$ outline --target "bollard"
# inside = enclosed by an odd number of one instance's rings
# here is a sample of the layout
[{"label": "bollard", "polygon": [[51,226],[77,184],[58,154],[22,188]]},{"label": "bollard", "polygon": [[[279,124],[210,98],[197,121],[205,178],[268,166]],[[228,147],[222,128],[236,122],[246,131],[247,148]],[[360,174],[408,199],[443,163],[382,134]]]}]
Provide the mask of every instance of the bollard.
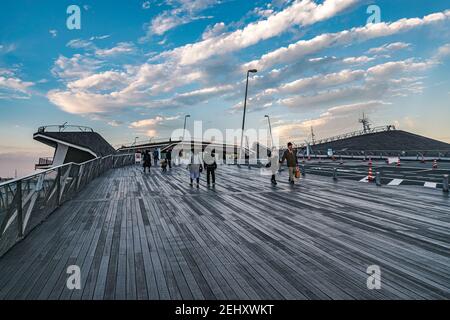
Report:
[{"label": "bollard", "polygon": [[449,177],[448,175],[444,175],[443,180],[443,191],[446,193],[450,192],[449,191]]},{"label": "bollard", "polygon": [[302,165],[300,168],[302,176],[305,177],[306,177],[306,174],[305,165]]},{"label": "bollard", "polygon": [[333,180],[336,181],[338,180],[338,175],[337,168],[334,168],[333,173]]},{"label": "bollard", "polygon": [[381,180],[381,174],[380,172],[376,172],[376,176],[375,181],[376,179],[376,184],[377,186],[381,186],[382,185]]}]

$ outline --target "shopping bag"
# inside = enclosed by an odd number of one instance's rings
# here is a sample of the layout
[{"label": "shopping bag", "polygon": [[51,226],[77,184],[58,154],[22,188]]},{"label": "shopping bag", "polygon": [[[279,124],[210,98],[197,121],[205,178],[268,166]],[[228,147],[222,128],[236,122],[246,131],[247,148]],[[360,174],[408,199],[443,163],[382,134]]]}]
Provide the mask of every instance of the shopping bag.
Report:
[{"label": "shopping bag", "polygon": [[301,176],[300,171],[299,167],[296,167],[295,172],[295,177],[296,179],[300,179],[300,174]]}]

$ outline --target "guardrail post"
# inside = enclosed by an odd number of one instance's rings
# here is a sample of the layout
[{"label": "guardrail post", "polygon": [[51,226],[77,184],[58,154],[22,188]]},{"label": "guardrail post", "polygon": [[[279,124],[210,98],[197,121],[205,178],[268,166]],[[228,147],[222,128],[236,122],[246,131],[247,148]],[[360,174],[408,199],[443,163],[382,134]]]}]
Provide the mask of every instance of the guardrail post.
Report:
[{"label": "guardrail post", "polygon": [[376,172],[376,174],[375,181],[377,186],[381,186],[382,185],[381,180],[381,174],[380,172]]},{"label": "guardrail post", "polygon": [[443,180],[443,191],[446,193],[450,192],[449,191],[449,177],[448,175],[444,175]]},{"label": "guardrail post", "polygon": [[57,206],[60,206],[61,204],[61,176],[62,168],[60,167],[58,167],[57,172],[57,182],[56,180],[57,188]]},{"label": "guardrail post", "polygon": [[338,180],[338,173],[337,168],[334,168],[333,171],[333,180],[336,181]]},{"label": "guardrail post", "polygon": [[16,203],[17,209],[18,215],[17,213],[18,230],[18,234],[20,238],[23,237],[23,213],[22,194],[22,180],[18,180],[16,184]]}]

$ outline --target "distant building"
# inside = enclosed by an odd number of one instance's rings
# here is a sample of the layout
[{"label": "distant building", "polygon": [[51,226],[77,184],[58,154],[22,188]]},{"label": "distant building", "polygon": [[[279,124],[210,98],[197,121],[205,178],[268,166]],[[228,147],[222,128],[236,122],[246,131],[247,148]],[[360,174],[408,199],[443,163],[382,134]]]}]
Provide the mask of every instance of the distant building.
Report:
[{"label": "distant building", "polygon": [[116,153],[115,149],[99,134],[95,132],[91,128],[79,126],[52,126],[40,127],[37,132],[33,135],[33,139],[56,149],[55,150],[53,158],[41,158],[35,166],[36,169],[45,169],[69,163],[82,163],[100,157],[104,157]]}]

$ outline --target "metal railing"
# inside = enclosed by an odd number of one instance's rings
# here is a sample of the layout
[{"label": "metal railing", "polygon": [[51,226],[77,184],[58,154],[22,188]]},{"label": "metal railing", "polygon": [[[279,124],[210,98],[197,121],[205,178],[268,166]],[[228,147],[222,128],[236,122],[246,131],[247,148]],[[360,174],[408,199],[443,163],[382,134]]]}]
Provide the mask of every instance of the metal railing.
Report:
[{"label": "metal railing", "polygon": [[67,131],[67,129],[74,131],[75,130],[81,132],[93,132],[95,131],[91,128],[86,126],[73,125],[69,125],[66,124],[62,125],[53,125],[43,126],[38,128],[38,133],[49,132],[62,132]]},{"label": "metal railing", "polygon": [[127,154],[123,155],[112,155],[102,158],[97,158],[81,164],[71,163],[56,167],[18,179],[0,183],[0,257],[41,223],[62,204],[71,199],[90,182],[110,169],[132,164],[135,162],[134,155]]},{"label": "metal railing", "polygon": [[35,170],[40,169],[46,169],[52,166],[53,164],[53,158],[49,157],[47,158],[39,158],[38,162],[39,163],[35,164]]},{"label": "metal railing", "polygon": [[[317,145],[321,144],[335,141],[354,137],[359,136],[376,133],[383,132],[391,131],[395,131],[396,129],[394,125],[386,125],[388,126],[383,126],[375,127],[369,130],[361,130],[343,134],[318,140],[315,140],[314,143],[311,143],[311,146]],[[305,143],[299,143],[301,144],[296,144],[296,147],[303,148],[307,146],[307,144]]]},{"label": "metal railing", "polygon": [[[359,159],[361,158],[384,159],[388,157],[398,157],[402,159],[409,160],[434,160],[432,159],[441,160],[450,160],[450,150],[410,150],[406,151],[392,150],[368,150],[364,151],[358,150],[333,150],[334,157],[351,158]],[[328,157],[328,151],[316,150],[318,151],[313,150],[313,151],[310,155],[312,158],[317,157]],[[298,157],[305,157],[306,153],[299,152]]]}]

